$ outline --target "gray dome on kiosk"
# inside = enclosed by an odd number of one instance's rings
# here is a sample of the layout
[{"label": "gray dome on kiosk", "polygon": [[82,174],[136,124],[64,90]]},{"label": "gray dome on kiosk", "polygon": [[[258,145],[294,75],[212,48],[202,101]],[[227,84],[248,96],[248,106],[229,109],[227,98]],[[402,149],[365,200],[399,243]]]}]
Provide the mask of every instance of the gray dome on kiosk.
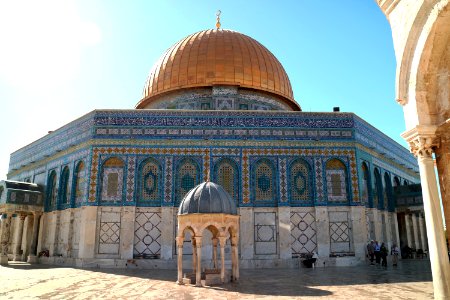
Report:
[{"label": "gray dome on kiosk", "polygon": [[204,214],[219,213],[237,215],[237,208],[235,202],[227,192],[219,185],[212,182],[203,182],[192,189],[188,192],[181,202],[178,211],[178,215],[200,213]]}]

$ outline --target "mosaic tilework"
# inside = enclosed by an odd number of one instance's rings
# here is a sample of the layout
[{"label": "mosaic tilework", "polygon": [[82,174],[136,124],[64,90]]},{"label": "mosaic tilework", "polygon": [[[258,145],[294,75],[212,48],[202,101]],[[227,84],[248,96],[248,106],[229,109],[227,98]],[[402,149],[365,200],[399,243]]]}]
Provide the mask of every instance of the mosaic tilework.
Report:
[{"label": "mosaic tilework", "polygon": [[160,226],[162,226],[161,221],[161,217],[160,213],[152,212],[137,212],[136,215],[135,224],[134,245],[133,254],[135,257],[152,258],[158,258],[160,254],[161,248],[161,231]]},{"label": "mosaic tilework", "polygon": [[283,202],[287,202],[288,200],[288,195],[287,197],[288,192],[287,177],[287,171],[286,158],[280,158],[278,161],[279,179],[279,183],[280,189],[279,187],[280,201]]},{"label": "mosaic tilework", "polygon": [[403,178],[406,179],[411,182],[418,182],[418,179],[406,173],[401,171],[386,163],[374,157],[372,157],[372,164],[377,166],[385,170],[391,172],[389,173],[398,175]]},{"label": "mosaic tilework", "polygon": [[311,212],[291,212],[290,220],[291,226],[291,244],[292,254],[302,254],[311,253],[317,250],[317,231],[315,219],[315,214]]},{"label": "mosaic tilework", "polygon": [[187,158],[178,163],[177,170],[175,174],[175,196],[174,203],[178,206],[184,196],[194,187],[200,183],[200,170],[198,165],[193,159]]},{"label": "mosaic tilework", "polygon": [[124,173],[122,168],[116,168],[110,167],[103,169],[103,173],[101,195],[101,201],[106,202],[122,202],[123,179]]},{"label": "mosaic tilework", "polygon": [[83,161],[81,161],[77,164],[75,172],[75,179],[74,183],[75,193],[74,198],[75,196],[75,205],[80,205],[85,199],[87,183],[86,177],[87,177],[85,165]]},{"label": "mosaic tilework", "polygon": [[172,185],[173,175],[172,171],[173,167],[173,156],[169,156],[165,158],[165,166],[166,172],[165,176],[164,189],[164,202],[171,202],[172,200]]},{"label": "mosaic tilework", "polygon": [[129,156],[128,158],[127,167],[126,188],[126,201],[131,203],[134,199],[134,194],[135,188],[134,190],[135,180],[135,179],[136,157],[134,156]]},{"label": "mosaic tilework", "polygon": [[252,173],[251,184],[252,188],[251,195],[253,200],[255,204],[259,202],[264,202],[273,204],[276,203],[276,193],[277,189],[276,184],[276,173],[275,164],[270,159],[262,158],[252,162],[251,173]]},{"label": "mosaic tilework", "polygon": [[302,160],[296,160],[291,164],[290,169],[290,173],[289,180],[290,178],[289,186],[291,201],[300,201],[305,202],[311,200],[312,196],[311,193],[312,183],[310,179],[310,170],[306,162]]},{"label": "mosaic tilework", "polygon": [[139,192],[138,201],[159,201],[161,196],[160,189],[161,183],[160,183],[162,175],[161,168],[158,162],[152,158],[153,159],[148,159],[144,162],[142,168],[141,166],[139,177],[140,177],[139,184]]},{"label": "mosaic tilework", "polygon": [[46,205],[47,209],[53,208],[56,206],[57,200],[57,195],[58,191],[57,184],[57,176],[55,171],[51,171],[48,178],[47,186]]},{"label": "mosaic tilework", "polygon": [[64,205],[69,204],[70,196],[69,181],[70,173],[69,169],[66,165],[61,173],[60,182],[60,193],[59,197],[60,205]]},{"label": "mosaic tilework", "polygon": [[319,202],[323,202],[324,200],[324,189],[323,178],[322,159],[320,158],[314,158],[315,171],[316,189],[316,193],[317,201]]},{"label": "mosaic tilework", "polygon": [[213,176],[212,180],[223,187],[228,193],[235,201],[239,201],[239,173],[236,161],[234,159],[226,157],[224,158],[215,157],[214,161]]}]

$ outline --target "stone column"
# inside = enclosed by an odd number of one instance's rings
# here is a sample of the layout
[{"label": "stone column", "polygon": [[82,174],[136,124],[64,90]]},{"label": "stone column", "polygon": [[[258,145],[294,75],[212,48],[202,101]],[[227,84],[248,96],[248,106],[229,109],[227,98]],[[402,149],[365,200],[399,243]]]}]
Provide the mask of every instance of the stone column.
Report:
[{"label": "stone column", "polygon": [[213,263],[214,269],[217,269],[218,264],[217,263],[217,250],[218,238],[214,238],[212,239],[213,247]]},{"label": "stone column", "polygon": [[427,232],[430,258],[433,279],[434,295],[435,299],[450,299],[450,266],[446,244],[444,236],[444,229],[434,165],[432,155],[433,149],[437,144],[432,128],[418,127],[413,130],[405,133],[402,135],[410,144],[411,150],[418,158],[419,167],[421,182]]},{"label": "stone column", "polygon": [[428,249],[426,238],[426,230],[424,221],[424,217],[422,213],[419,215],[419,219],[420,237],[423,251]]},{"label": "stone column", "polygon": [[178,271],[177,278],[177,284],[182,285],[183,283],[183,250],[184,236],[178,236],[176,239],[177,249],[178,247],[177,258],[177,273]]},{"label": "stone column", "polygon": [[194,237],[191,237],[192,251],[192,267],[193,273],[196,273],[197,267],[197,251],[195,239]]},{"label": "stone column", "polygon": [[201,253],[202,241],[202,236],[195,236],[197,252],[197,260],[196,279],[196,286],[201,286],[201,257],[202,251]]},{"label": "stone column", "polygon": [[419,234],[419,230],[418,225],[416,213],[412,213],[411,217],[412,219],[412,224],[414,240],[414,246],[413,246],[416,250],[420,248]]},{"label": "stone column", "polygon": [[405,213],[405,223],[407,239],[407,246],[410,247],[414,247],[413,242],[413,236],[411,231],[412,227],[410,219],[411,218],[410,214]]},{"label": "stone column", "polygon": [[239,260],[238,245],[239,237],[237,236],[231,238],[232,250],[234,260],[233,269],[233,281],[238,281],[239,279]]},{"label": "stone column", "polygon": [[14,234],[15,239],[15,243],[13,251],[13,260],[16,261],[20,261],[22,257],[21,252],[20,254],[21,249],[23,233],[24,223],[26,216],[21,214],[18,219],[18,225],[15,231],[15,236]]},{"label": "stone column", "polygon": [[27,262],[31,263],[35,263],[38,262],[36,250],[38,241],[39,231],[38,233],[39,227],[39,223],[41,214],[34,211],[33,216],[33,224],[32,235],[32,239],[29,250],[29,255],[27,261]]},{"label": "stone column", "polygon": [[221,261],[221,282],[224,283],[225,281],[225,246],[227,238],[225,237],[219,237],[220,243]]},{"label": "stone column", "polygon": [[0,257],[0,264],[3,265],[7,265],[8,263],[8,246],[10,234],[11,221],[12,215],[10,214],[3,214],[1,217],[1,229],[0,244],[1,248]]}]

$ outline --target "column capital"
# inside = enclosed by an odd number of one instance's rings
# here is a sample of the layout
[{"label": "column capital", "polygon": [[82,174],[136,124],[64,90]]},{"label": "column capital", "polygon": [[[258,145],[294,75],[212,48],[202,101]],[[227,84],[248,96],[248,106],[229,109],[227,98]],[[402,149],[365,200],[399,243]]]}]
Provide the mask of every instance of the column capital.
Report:
[{"label": "column capital", "polygon": [[202,246],[202,236],[196,236],[194,237],[195,239],[195,244],[197,248],[201,248]]},{"label": "column capital", "polygon": [[401,135],[410,146],[410,150],[416,157],[421,158],[431,158],[433,152],[435,148],[438,148],[440,144],[440,140],[436,134],[437,126],[419,125],[414,128],[401,134]]},{"label": "column capital", "polygon": [[182,248],[184,243],[184,236],[179,236],[175,238],[177,239],[176,240],[177,246]]}]

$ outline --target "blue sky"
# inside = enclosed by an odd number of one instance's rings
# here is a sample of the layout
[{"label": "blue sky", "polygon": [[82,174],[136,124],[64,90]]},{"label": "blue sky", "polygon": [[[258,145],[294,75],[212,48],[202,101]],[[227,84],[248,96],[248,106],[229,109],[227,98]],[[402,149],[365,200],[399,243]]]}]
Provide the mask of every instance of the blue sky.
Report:
[{"label": "blue sky", "polygon": [[165,50],[182,38],[192,33],[215,26],[215,13],[220,8],[222,28],[235,30],[255,38],[269,49],[281,62],[289,75],[296,99],[304,111],[331,111],[334,106],[339,106],[342,111],[355,113],[400,143],[406,145],[399,135],[405,130],[402,108],[395,101],[395,60],[389,24],[374,0],[327,0],[265,1],[211,0],[179,1],[172,0],[156,1],[107,1],[93,0],[63,1],[53,0],[31,1],[0,1],[0,101],[1,106],[0,131],[2,142],[0,149],[0,180],[5,178],[11,152],[35,140],[94,109],[113,108],[131,109],[140,99],[145,80],[152,65]]}]

